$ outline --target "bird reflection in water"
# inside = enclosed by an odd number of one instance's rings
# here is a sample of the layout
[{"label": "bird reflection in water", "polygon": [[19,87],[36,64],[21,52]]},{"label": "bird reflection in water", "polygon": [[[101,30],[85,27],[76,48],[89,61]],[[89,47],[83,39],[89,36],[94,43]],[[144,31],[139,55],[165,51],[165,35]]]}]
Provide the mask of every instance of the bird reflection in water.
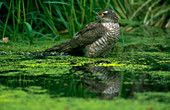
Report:
[{"label": "bird reflection in water", "polygon": [[121,84],[120,74],[114,70],[115,69],[111,66],[97,66],[93,64],[86,64],[86,65],[73,68],[77,71],[83,71],[83,74],[76,74],[76,78],[77,76],[82,82],[85,88],[89,91],[95,93],[101,93],[101,98],[104,99],[112,99],[113,97],[118,95],[119,93],[120,88]]}]

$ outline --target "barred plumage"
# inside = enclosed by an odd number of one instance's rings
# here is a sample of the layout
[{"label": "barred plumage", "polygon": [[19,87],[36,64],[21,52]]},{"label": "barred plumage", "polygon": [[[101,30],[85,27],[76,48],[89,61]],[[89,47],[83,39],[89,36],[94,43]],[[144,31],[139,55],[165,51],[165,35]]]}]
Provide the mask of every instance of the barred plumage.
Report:
[{"label": "barred plumage", "polygon": [[113,47],[114,45],[117,41],[120,36],[120,29],[116,15],[113,10],[103,10],[98,13],[97,18],[100,20],[97,22],[92,22],[88,24],[81,30],[72,37],[74,38],[69,41],[58,45],[57,45],[46,50],[44,51],[49,52],[55,51],[60,52],[67,52],[68,54],[75,55],[85,55],[88,57],[99,57],[97,56],[105,57]]},{"label": "barred plumage", "polygon": [[96,41],[86,47],[87,51],[87,56],[90,57],[94,57],[99,56],[106,57],[106,56],[110,50],[111,49],[112,49],[114,45],[117,41],[120,36],[120,28],[118,23],[112,23],[108,22],[110,23],[102,23],[102,25],[104,25],[108,30],[104,36],[100,38]]}]

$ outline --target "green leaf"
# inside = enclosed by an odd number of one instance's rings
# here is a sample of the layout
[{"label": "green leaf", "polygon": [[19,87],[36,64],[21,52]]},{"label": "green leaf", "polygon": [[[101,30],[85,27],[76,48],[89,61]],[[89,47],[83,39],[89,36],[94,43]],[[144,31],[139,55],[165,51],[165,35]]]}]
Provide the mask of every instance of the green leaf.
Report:
[{"label": "green leaf", "polygon": [[1,8],[1,7],[3,3],[4,2],[0,2],[0,10]]},{"label": "green leaf", "polygon": [[23,24],[25,24],[27,28],[26,30],[28,37],[30,41],[30,44],[33,44],[33,30],[31,25],[27,22],[23,22]]}]

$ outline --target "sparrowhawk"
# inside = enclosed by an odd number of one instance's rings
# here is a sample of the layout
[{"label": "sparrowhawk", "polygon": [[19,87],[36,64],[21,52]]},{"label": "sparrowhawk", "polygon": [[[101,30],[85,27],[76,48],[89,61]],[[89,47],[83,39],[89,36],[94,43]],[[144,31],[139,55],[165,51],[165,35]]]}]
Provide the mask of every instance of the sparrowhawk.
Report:
[{"label": "sparrowhawk", "polygon": [[59,52],[63,52],[67,53],[71,55],[84,55],[87,57],[106,57],[109,52],[113,47],[115,43],[116,43],[120,36],[120,28],[118,23],[118,19],[114,11],[109,9],[104,9],[106,10],[103,10],[98,13],[96,19],[97,17],[98,21],[89,23],[81,30],[74,35],[72,39],[68,41],[54,46],[45,50],[47,52],[52,52],[54,51]]}]

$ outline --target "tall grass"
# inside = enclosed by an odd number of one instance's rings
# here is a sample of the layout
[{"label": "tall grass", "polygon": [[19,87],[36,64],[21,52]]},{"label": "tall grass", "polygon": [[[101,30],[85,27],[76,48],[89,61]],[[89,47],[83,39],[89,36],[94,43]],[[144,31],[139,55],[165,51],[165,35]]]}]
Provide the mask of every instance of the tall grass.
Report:
[{"label": "tall grass", "polygon": [[25,40],[29,40],[31,44],[36,39],[41,39],[41,36],[46,36],[46,38],[49,38],[49,35],[47,36],[50,32],[50,38],[54,40],[57,39],[59,40],[62,33],[69,33],[70,38],[87,23],[93,21],[94,17],[95,17],[97,12],[103,9],[113,9],[116,13],[119,19],[123,31],[132,31],[137,27],[143,25],[148,25],[160,27],[164,28],[169,26],[169,20],[168,22],[169,17],[168,13],[170,10],[170,8],[168,4],[168,0],[159,0],[155,1],[149,0],[141,0],[137,1],[131,0],[89,0],[91,1],[85,0],[45,0],[12,0],[8,1],[3,0],[0,4],[0,14],[1,12],[0,21],[0,37],[1,39],[5,37],[10,37],[11,40],[16,41],[21,40],[19,39]]}]

